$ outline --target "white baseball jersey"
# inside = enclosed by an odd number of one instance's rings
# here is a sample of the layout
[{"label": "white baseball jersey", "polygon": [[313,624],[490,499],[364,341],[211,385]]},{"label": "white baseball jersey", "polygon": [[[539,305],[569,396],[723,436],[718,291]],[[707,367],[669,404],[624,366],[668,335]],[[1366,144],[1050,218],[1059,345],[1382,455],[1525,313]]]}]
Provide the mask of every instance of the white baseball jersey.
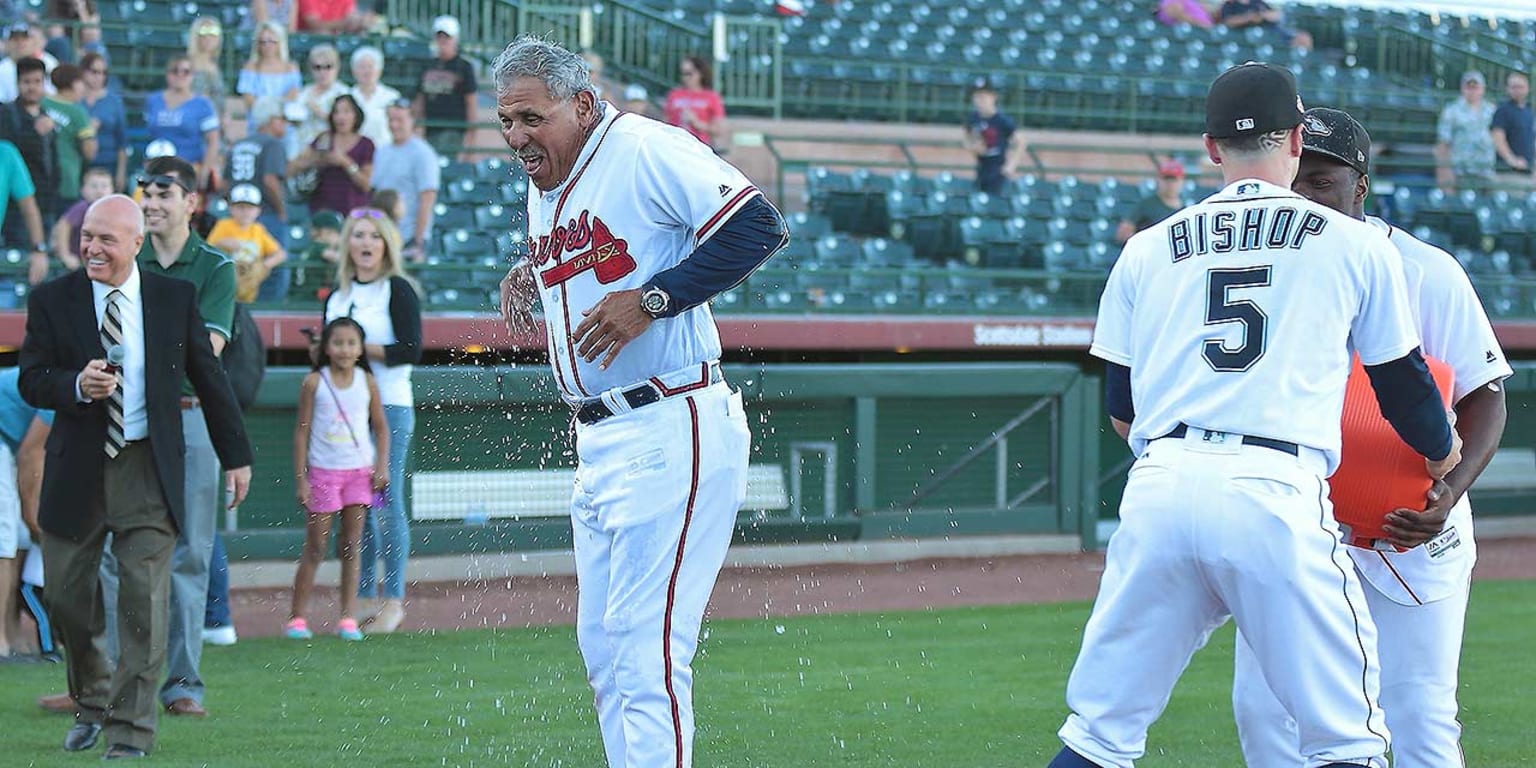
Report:
[{"label": "white baseball jersey", "polygon": [[553,190],[530,195],[528,202],[529,248],[545,313],[550,360],[563,396],[570,402],[586,401],[604,392],[717,359],[722,351],[718,331],[707,303],[654,323],[624,348],[606,371],[578,357],[572,333],[586,312],[611,292],[638,288],[656,274],[677,265],[759,192],[737,169],[717,157],[709,148],[683,130],[604,104],[604,115],[582,149],[568,180]]},{"label": "white baseball jersey", "polygon": [[[1447,363],[1454,371],[1453,403],[1484,386],[1513,374],[1479,299],[1463,268],[1450,254],[1372,216],[1366,221],[1385,232],[1402,257],[1409,298],[1426,354]],[[1387,597],[1406,606],[1436,601],[1467,588],[1467,575],[1475,558],[1472,513],[1465,494],[1452,510],[1442,533],[1430,542],[1406,552],[1381,552],[1351,547],[1350,552],[1362,576]]]},{"label": "white baseball jersey", "polygon": [[[1133,451],[1141,455],[1149,441],[1165,435],[1182,423],[1203,429],[1289,441],[1325,452],[1330,475],[1337,466],[1341,439],[1340,423],[1351,341],[1366,366],[1398,359],[1419,345],[1400,257],[1381,230],[1266,182],[1245,179],[1133,236],[1112,270],[1100,306],[1091,355],[1130,367],[1135,417],[1130,437]],[[1188,279],[1191,270],[1203,273],[1200,279]]]}]

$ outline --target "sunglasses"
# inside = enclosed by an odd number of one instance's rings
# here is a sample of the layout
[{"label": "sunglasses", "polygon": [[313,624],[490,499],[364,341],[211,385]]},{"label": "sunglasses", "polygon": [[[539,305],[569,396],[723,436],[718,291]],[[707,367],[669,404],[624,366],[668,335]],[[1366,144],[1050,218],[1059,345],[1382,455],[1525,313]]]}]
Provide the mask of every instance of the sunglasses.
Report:
[{"label": "sunglasses", "polygon": [[352,209],[347,216],[354,219],[360,219],[364,218],[371,219],[383,219],[387,218],[387,214],[380,210],[374,208],[364,207]]},{"label": "sunglasses", "polygon": [[193,73],[191,67],[178,67],[176,68],[171,68],[166,70],[167,74],[176,75],[185,75]]},{"label": "sunglasses", "polygon": [[311,63],[310,66],[312,70],[330,70],[336,67],[334,64],[326,63]]},{"label": "sunglasses", "polygon": [[188,193],[192,192],[191,187],[177,176],[170,174],[163,174],[149,175],[138,175],[136,181],[139,187],[162,186],[168,188],[172,186],[178,186]]}]

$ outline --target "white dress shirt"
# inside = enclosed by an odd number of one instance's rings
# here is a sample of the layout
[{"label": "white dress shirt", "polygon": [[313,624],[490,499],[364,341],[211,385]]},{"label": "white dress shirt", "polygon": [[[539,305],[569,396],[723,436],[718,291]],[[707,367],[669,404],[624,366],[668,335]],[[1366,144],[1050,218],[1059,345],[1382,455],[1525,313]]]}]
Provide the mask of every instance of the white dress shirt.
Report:
[{"label": "white dress shirt", "polygon": [[[103,283],[91,281],[98,330],[104,322],[108,296],[114,290],[122,292],[117,301],[119,306],[124,352],[122,369],[119,374],[119,383],[123,396],[125,442],[148,438],[147,425],[145,387],[145,340],[140,272],[135,264],[129,276],[122,286],[116,288]],[[79,398],[83,401],[89,400],[81,394]],[[77,377],[77,395],[80,382]]]}]

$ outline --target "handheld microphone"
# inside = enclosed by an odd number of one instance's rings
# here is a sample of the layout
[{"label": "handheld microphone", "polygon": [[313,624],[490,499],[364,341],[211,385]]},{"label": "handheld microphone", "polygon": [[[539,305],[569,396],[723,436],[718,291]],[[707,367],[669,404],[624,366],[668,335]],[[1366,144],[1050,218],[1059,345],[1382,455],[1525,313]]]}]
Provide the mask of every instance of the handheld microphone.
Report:
[{"label": "handheld microphone", "polygon": [[126,354],[123,346],[119,344],[114,344],[106,350],[106,360],[107,362],[106,371],[113,374],[120,373],[125,360]]}]

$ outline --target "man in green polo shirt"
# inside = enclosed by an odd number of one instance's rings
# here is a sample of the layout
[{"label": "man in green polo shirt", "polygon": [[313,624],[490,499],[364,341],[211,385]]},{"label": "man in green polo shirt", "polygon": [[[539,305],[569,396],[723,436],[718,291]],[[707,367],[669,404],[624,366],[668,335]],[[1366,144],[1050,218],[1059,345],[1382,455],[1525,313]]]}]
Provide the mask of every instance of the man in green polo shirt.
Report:
[{"label": "man in green polo shirt", "polygon": [[[168,677],[159,694],[169,714],[203,717],[204,684],[199,674],[204,614],[207,602],[209,569],[220,504],[219,468],[202,411],[191,387],[183,382],[183,426],[186,449],[186,517],[180,529],[172,563],[171,613],[167,654]],[[221,354],[231,334],[237,281],[233,262],[190,230],[190,220],[197,204],[195,168],[183,159],[171,156],[150,159],[138,179],[147,236],[138,258],[139,269],[185,280],[196,286],[199,308],[216,354]]]},{"label": "man in green polo shirt", "polygon": [[55,96],[43,98],[43,108],[58,126],[55,138],[59,168],[59,183],[60,187],[58,213],[62,214],[66,209],[80,198],[81,178],[85,160],[93,158],[97,151],[96,129],[88,112],[79,102],[84,92],[84,82],[79,68],[69,64],[60,64],[49,76],[57,92]]}]

